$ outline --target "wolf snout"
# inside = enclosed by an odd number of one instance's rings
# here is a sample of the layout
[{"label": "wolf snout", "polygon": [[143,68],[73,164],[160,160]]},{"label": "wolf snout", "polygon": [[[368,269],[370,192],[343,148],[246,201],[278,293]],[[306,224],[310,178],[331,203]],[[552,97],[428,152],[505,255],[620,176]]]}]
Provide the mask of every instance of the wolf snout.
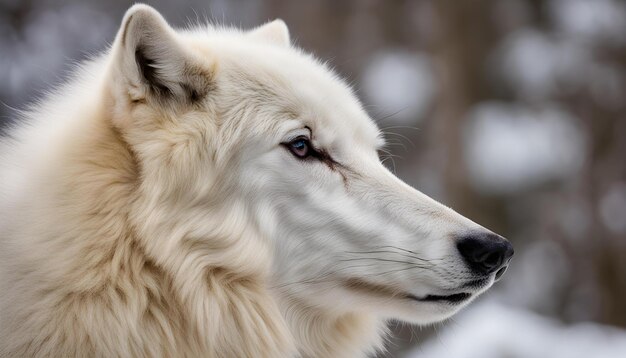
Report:
[{"label": "wolf snout", "polygon": [[488,275],[496,271],[496,279],[500,278],[506,269],[507,265],[514,253],[513,247],[509,241],[496,234],[490,233],[474,233],[461,237],[457,242],[457,248],[463,258],[469,267],[476,273],[482,275]]}]

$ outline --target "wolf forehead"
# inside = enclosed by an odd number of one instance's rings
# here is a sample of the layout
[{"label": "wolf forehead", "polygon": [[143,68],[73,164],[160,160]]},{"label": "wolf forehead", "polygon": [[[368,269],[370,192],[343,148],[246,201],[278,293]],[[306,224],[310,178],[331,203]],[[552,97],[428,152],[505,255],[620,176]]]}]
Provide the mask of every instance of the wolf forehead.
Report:
[{"label": "wolf forehead", "polygon": [[250,31],[207,25],[177,31],[170,28],[160,15],[150,8],[140,5],[124,19],[119,37],[121,44],[132,53],[143,81],[148,83],[153,93],[163,97],[183,97],[197,105],[203,101],[224,107],[227,112],[233,112],[231,107],[254,107],[260,115],[266,112],[280,112],[290,118],[302,120],[317,133],[322,128],[328,128],[337,133],[348,133],[368,146],[377,147],[383,144],[378,129],[365,112],[352,90],[334,71],[311,55],[291,44],[287,27],[282,20],[275,20]]}]

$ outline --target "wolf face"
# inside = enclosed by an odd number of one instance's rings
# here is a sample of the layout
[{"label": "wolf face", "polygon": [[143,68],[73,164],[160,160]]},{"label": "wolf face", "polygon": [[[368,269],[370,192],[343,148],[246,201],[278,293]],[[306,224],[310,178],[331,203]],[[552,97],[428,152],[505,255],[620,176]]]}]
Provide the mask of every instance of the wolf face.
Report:
[{"label": "wolf face", "polygon": [[[267,285],[285,311],[292,307],[306,307],[336,314],[366,311],[383,318],[395,318],[419,324],[430,323],[450,316],[492,285],[503,273],[514,251],[507,241],[403,183],[384,167],[376,152],[385,144],[380,132],[349,87],[323,64],[290,45],[288,30],[280,19],[248,32],[211,28],[175,32],[154,9],[139,5],[129,10],[114,44],[108,86],[115,123],[141,165],[142,195],[135,212],[153,212],[148,221],[144,215],[134,218],[150,253],[165,259],[183,236],[193,236],[197,245],[240,245],[228,265],[243,267],[265,259],[270,279]],[[217,236],[241,238],[216,244],[204,238]]]}]

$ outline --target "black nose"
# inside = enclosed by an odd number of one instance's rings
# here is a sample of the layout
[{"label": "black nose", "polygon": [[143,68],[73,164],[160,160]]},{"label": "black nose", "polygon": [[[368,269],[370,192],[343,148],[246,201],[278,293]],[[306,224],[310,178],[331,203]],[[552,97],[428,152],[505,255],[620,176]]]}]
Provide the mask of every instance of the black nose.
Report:
[{"label": "black nose", "polygon": [[508,263],[514,252],[512,245],[505,239],[498,235],[491,233],[474,233],[460,238],[457,243],[457,248],[468,265],[478,274],[486,275],[498,271],[498,279],[504,272],[504,268]]}]

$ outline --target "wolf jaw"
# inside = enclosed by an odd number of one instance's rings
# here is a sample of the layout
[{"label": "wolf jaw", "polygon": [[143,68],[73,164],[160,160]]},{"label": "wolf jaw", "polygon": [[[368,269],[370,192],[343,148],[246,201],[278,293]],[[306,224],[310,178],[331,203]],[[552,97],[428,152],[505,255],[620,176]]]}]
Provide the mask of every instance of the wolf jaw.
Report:
[{"label": "wolf jaw", "polygon": [[40,355],[67,356],[360,356],[382,348],[386,319],[394,318],[422,324],[447,318],[488,288],[504,269],[513,252],[508,242],[402,183],[382,166],[375,153],[383,143],[378,131],[348,87],[323,65],[291,45],[286,25],[280,19],[248,32],[211,27],[175,32],[153,8],[137,4],[127,11],[111,51],[81,67],[74,79],[25,115],[29,125],[19,126],[2,146],[3,199],[0,229],[3,239],[0,309],[0,357]]}]

